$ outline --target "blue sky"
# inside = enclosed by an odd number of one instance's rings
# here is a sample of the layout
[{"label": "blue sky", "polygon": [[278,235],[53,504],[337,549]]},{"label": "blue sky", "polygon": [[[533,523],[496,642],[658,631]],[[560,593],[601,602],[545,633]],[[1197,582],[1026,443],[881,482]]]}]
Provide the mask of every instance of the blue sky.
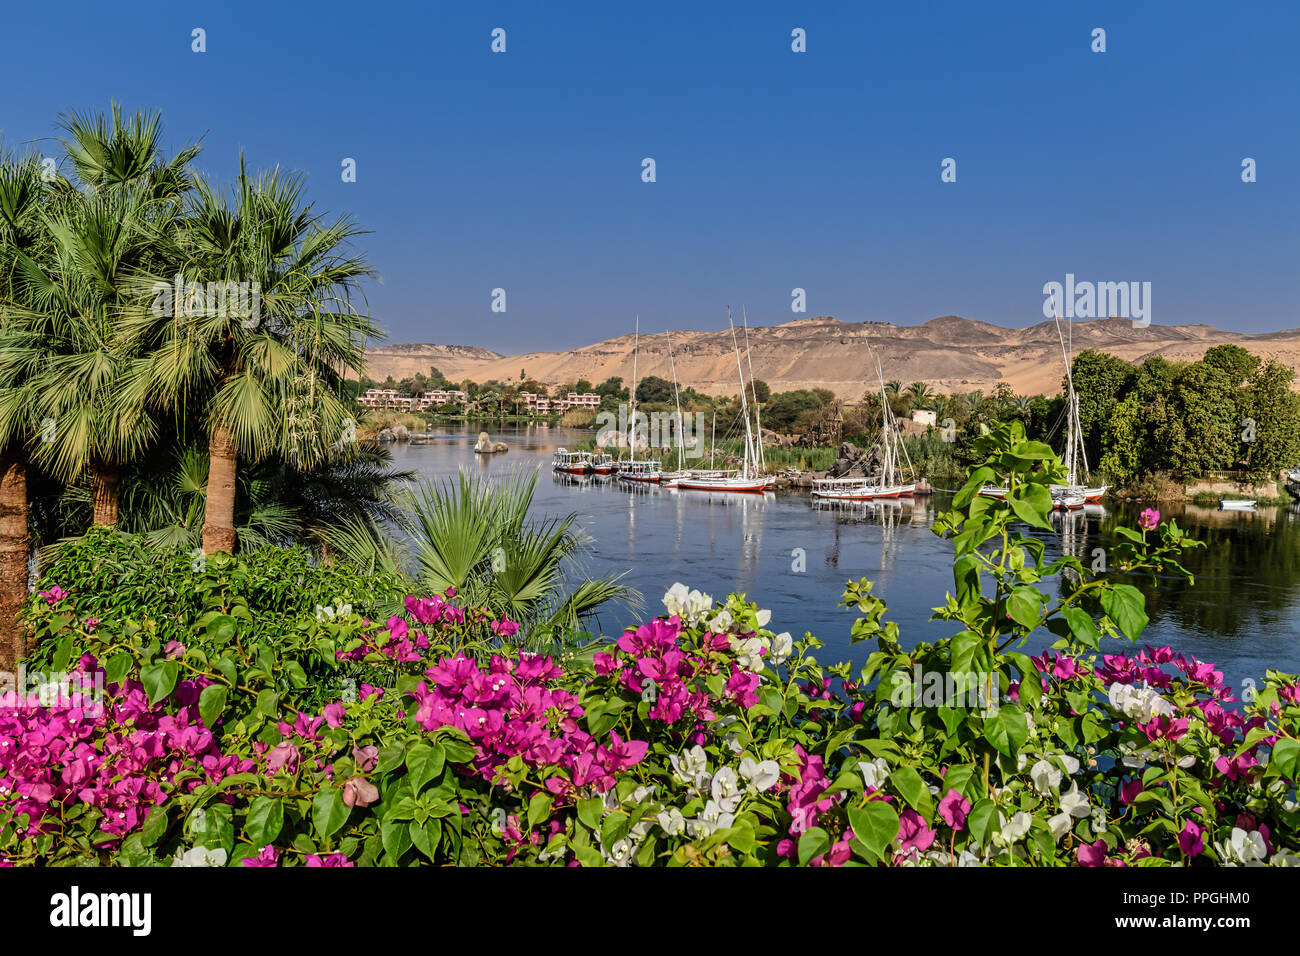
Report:
[{"label": "blue sky", "polygon": [[[242,148],[251,166],[303,171],[319,208],[352,215],[371,232],[362,246],[382,276],[368,300],[392,340],[482,345],[505,353],[576,346],[627,331],[638,312],[644,329],[725,327],[725,306],[746,304],[752,324],[790,321],[792,288],[807,290],[807,314],[911,324],[949,313],[1015,327],[1040,321],[1046,281],[1150,281],[1155,324],[1203,322],[1250,333],[1297,327],[1297,195],[1300,4],[1275,2],[1240,7],[1206,3],[436,3],[96,2],[8,6],[0,39],[0,135],[11,150],[50,136],[60,111],[123,105],[162,109],[172,145],[203,136],[202,170],[228,180]],[[192,28],[206,29],[207,53],[191,53]],[[1242,158],[1256,159],[1258,182],[1241,182]],[[357,160],[357,182],[341,182],[342,158]],[[957,182],[940,182],[940,162],[956,159]],[[807,30],[807,53],[791,52],[793,28]],[[506,29],[506,53],[490,52],[492,29]],[[655,158],[657,182],[641,182],[642,158]],[[491,291],[505,288],[507,312],[491,312]],[[1106,53],[1091,52],[1093,28],[1106,29]]]}]

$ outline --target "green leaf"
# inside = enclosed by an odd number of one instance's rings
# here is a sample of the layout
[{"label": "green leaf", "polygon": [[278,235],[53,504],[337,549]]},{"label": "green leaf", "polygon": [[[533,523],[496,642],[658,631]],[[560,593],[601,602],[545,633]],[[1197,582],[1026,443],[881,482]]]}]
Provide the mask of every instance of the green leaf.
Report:
[{"label": "green leaf", "polygon": [[906,802],[928,820],[932,814],[932,799],[929,789],[919,774],[914,768],[905,765],[898,768],[891,773],[889,780]]},{"label": "green leaf", "polygon": [[813,858],[825,853],[831,847],[831,839],[829,834],[824,830],[818,827],[812,827],[805,831],[800,837],[798,844],[798,858],[800,866],[805,866]]},{"label": "green leaf", "polygon": [[168,825],[168,815],[166,806],[155,806],[150,810],[147,818],[140,832],[142,846],[148,847],[154,845],[166,832]]},{"label": "green leaf", "polygon": [[441,745],[418,743],[407,752],[405,763],[410,775],[412,789],[417,792],[429,781],[441,773],[445,762],[445,751]]},{"label": "green leaf", "polygon": [[899,817],[897,812],[888,804],[880,800],[872,800],[863,808],[850,806],[847,811],[848,818],[856,838],[861,841],[874,856],[868,863],[884,856],[886,849],[899,833]]},{"label": "green leaf", "polygon": [[384,848],[395,863],[411,846],[413,842],[408,824],[404,822],[389,820],[385,820],[381,825],[381,837]]},{"label": "green leaf", "polygon": [[577,812],[579,821],[593,830],[599,829],[604,807],[603,801],[599,797],[578,801]]},{"label": "green leaf", "polygon": [[350,815],[350,808],[344,803],[342,789],[330,786],[322,788],[313,799],[312,804],[313,823],[316,831],[322,838],[327,838],[342,827]]},{"label": "green leaf", "polygon": [[1030,484],[1018,487],[1008,495],[1007,500],[1016,516],[1030,525],[1050,530],[1052,526],[1047,514],[1053,509],[1049,490],[1042,485]]},{"label": "green leaf", "polygon": [[1300,777],[1300,741],[1290,738],[1279,738],[1273,747],[1269,762],[1269,771],[1275,770],[1287,779],[1294,782]]},{"label": "green leaf", "polygon": [[989,846],[993,835],[998,829],[999,825],[997,807],[993,800],[984,798],[974,804],[967,819],[967,826],[972,835],[980,845],[985,847]]},{"label": "green leaf", "polygon": [[1021,585],[1013,588],[1006,602],[1006,610],[1013,620],[1028,630],[1032,630],[1038,623],[1041,611],[1042,594],[1035,588],[1025,585]]},{"label": "green leaf", "polygon": [[148,695],[150,703],[153,704],[167,697],[174,690],[179,674],[179,664],[175,661],[166,661],[161,663],[146,665],[141,670],[141,680]]},{"label": "green leaf", "polygon": [[278,696],[274,690],[270,688],[266,688],[259,692],[256,703],[257,711],[273,719],[278,717]]},{"label": "green leaf", "polygon": [[250,841],[257,847],[262,847],[273,842],[282,830],[284,821],[284,809],[282,799],[265,795],[257,798],[251,805],[245,820],[245,832]]},{"label": "green leaf", "polygon": [[108,685],[120,684],[134,664],[134,658],[127,652],[118,652],[108,658],[105,665],[105,680]]},{"label": "green leaf", "polygon": [[527,821],[530,829],[547,818],[550,814],[554,798],[548,793],[539,791],[530,799],[527,814]]},{"label": "green leaf", "polygon": [[204,725],[210,729],[215,728],[226,706],[228,690],[225,685],[213,683],[204,688],[200,695],[199,702],[199,712]]},{"label": "green leaf", "polygon": [[1003,705],[994,716],[985,719],[985,737],[999,752],[1008,757],[1014,757],[1028,737],[1028,724],[1024,713],[1019,707],[1011,705]]},{"label": "green leaf", "polygon": [[1131,641],[1136,641],[1148,623],[1149,619],[1145,611],[1145,599],[1141,592],[1131,585],[1116,584],[1109,590],[1101,592],[1100,602],[1107,614]]}]

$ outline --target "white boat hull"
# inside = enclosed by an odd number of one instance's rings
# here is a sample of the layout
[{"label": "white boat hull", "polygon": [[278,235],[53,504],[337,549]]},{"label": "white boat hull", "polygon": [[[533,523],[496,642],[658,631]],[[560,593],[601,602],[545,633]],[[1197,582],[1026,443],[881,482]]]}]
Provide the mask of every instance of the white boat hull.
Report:
[{"label": "white boat hull", "polygon": [[681,489],[719,492],[750,493],[762,494],[766,489],[766,480],[762,478],[728,477],[717,478],[685,477],[677,480],[674,486]]},{"label": "white boat hull", "polygon": [[1066,485],[1052,484],[1049,489],[1054,496],[1059,493],[1073,495],[1079,495],[1083,497],[1086,503],[1098,503],[1109,489],[1109,485],[1098,486]]},{"label": "white boat hull", "polygon": [[1255,510],[1256,504],[1256,500],[1221,499],[1220,504],[1221,510],[1247,511],[1251,511]]}]

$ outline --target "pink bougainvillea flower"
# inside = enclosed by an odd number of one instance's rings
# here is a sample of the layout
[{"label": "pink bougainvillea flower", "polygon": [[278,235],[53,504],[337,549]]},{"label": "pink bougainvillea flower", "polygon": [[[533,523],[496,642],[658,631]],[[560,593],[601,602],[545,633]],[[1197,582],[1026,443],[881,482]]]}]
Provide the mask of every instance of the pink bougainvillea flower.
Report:
[{"label": "pink bougainvillea flower", "polygon": [[377,764],[379,753],[378,747],[371,745],[361,747],[354,747],[352,754],[354,763],[358,770],[365,772],[372,771]]},{"label": "pink bougainvillea flower", "polygon": [[58,585],[54,585],[49,589],[45,591],[39,592],[38,596],[44,598],[51,607],[67,596],[66,592]]},{"label": "pink bougainvillea flower", "polygon": [[296,773],[300,762],[301,754],[297,747],[286,739],[272,748],[267,758],[267,770],[273,773],[282,769],[290,774]]},{"label": "pink bougainvillea flower", "polygon": [[912,850],[924,853],[934,842],[937,833],[927,825],[923,817],[914,810],[909,808],[903,811],[899,818],[899,829],[897,837],[900,853],[906,855]]},{"label": "pink bougainvillea flower", "polygon": [[343,786],[343,802],[349,807],[359,806],[364,807],[371,805],[379,799],[379,793],[377,788],[363,777],[358,775],[352,777]]},{"label": "pink bougainvillea flower", "polygon": [[493,620],[490,625],[492,632],[500,637],[507,638],[514,636],[520,630],[520,625],[516,622],[505,619]]},{"label": "pink bougainvillea flower", "polygon": [[1201,854],[1203,850],[1202,829],[1195,823],[1188,821],[1177,837],[1179,846],[1185,855],[1194,857]]},{"label": "pink bougainvillea flower", "polygon": [[335,853],[325,857],[314,854],[308,854],[306,858],[306,867],[353,867],[356,865],[347,859],[346,855],[339,853]]},{"label": "pink bougainvillea flower", "polygon": [[1148,508],[1143,510],[1139,517],[1139,526],[1145,530],[1153,530],[1158,526],[1160,519],[1160,511]]},{"label": "pink bougainvillea flower", "polygon": [[256,857],[251,857],[245,858],[242,862],[242,866],[247,867],[278,867],[279,851],[272,845],[268,844],[260,851]]},{"label": "pink bougainvillea flower", "polygon": [[332,728],[340,727],[346,714],[346,707],[341,703],[335,702],[326,705],[322,714],[323,719],[328,726]]},{"label": "pink bougainvillea flower", "polygon": [[383,688],[373,686],[366,683],[361,683],[359,687],[359,698],[362,703],[372,697],[378,699],[383,697],[385,692]]},{"label": "pink bougainvillea flower", "polygon": [[1081,844],[1077,849],[1077,859],[1082,867],[1100,867],[1106,864],[1107,847],[1104,839],[1099,839],[1091,844]]},{"label": "pink bougainvillea flower", "polygon": [[956,790],[950,789],[945,796],[941,799],[938,807],[940,815],[953,830],[961,830],[971,809],[971,804]]},{"label": "pink bougainvillea flower", "polygon": [[184,655],[186,648],[184,644],[174,640],[167,643],[164,648],[164,654],[169,659],[174,659],[182,657]]},{"label": "pink bougainvillea flower", "polygon": [[1143,792],[1144,786],[1140,779],[1134,779],[1121,784],[1119,791],[1120,800],[1123,805],[1128,806],[1139,794]]}]

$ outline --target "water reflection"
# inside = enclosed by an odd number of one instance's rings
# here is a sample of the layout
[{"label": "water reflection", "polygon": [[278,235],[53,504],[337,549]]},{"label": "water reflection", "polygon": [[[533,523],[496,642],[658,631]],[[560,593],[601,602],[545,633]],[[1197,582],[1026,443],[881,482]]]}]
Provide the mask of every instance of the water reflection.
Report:
[{"label": "water reflection", "polygon": [[[720,597],[733,590],[748,593],[773,611],[773,626],[800,635],[809,630],[828,643],[825,659],[864,658],[867,648],[847,644],[852,615],[836,607],[845,581],[868,576],[889,605],[888,619],[898,621],[905,644],[948,636],[954,628],[929,616],[952,587],[952,547],[929,530],[937,513],[949,507],[951,494],[871,502],[816,502],[803,493],[745,495],[663,488],[601,476],[564,476],[550,473],[550,458],[556,447],[571,446],[583,433],[537,425],[492,434],[511,445],[508,454],[481,457],[471,451],[478,427],[425,444],[395,447],[396,465],[432,475],[451,475],[461,466],[499,472],[541,467],[534,508],[542,515],[575,514],[594,544],[586,563],[594,571],[629,571],[628,582],[644,593],[649,610],[656,611],[663,592],[677,580]],[[1185,564],[1195,577],[1195,586],[1170,578],[1154,590],[1141,580],[1131,582],[1146,591],[1151,622],[1143,640],[1173,646],[1224,666],[1230,680],[1261,675],[1266,665],[1300,672],[1300,509],[1262,508],[1255,512],[1228,512],[1192,506],[1161,507],[1207,547],[1188,552]],[[1043,543],[1047,562],[1068,553],[1090,568],[1118,539],[1113,530],[1120,523],[1135,528],[1142,505],[1121,503],[1053,515],[1052,528],[1031,530]],[[601,623],[609,634],[635,619],[632,614],[613,614]]]}]

